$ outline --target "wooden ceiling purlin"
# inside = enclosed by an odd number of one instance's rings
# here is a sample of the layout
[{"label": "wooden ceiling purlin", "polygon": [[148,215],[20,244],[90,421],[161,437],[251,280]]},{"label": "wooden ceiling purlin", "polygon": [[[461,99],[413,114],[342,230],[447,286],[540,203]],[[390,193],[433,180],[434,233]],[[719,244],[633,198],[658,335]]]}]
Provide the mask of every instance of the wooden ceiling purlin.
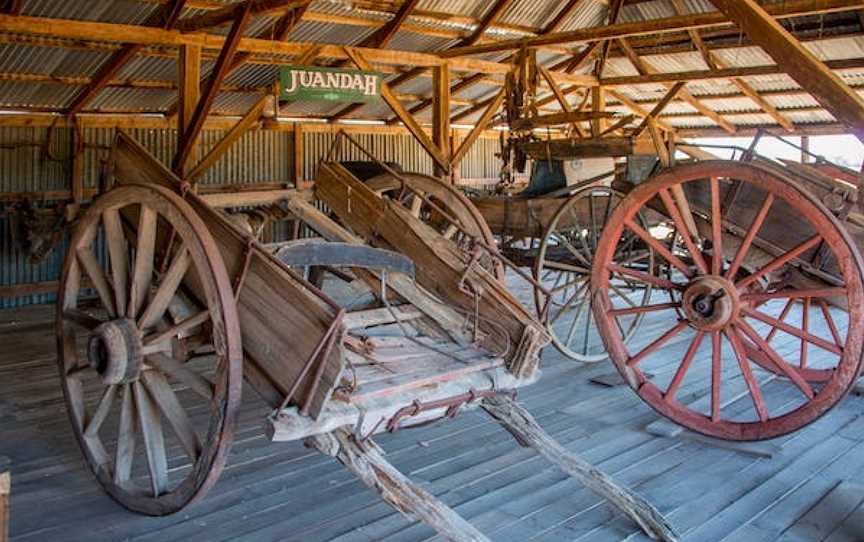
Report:
[{"label": "wooden ceiling purlin", "polygon": [[864,99],[787,31],[767,12],[752,0],[712,0],[715,6],[736,22],[744,32],[778,63],[780,67],[839,121],[847,126],[864,143]]},{"label": "wooden ceiling purlin", "polygon": [[[492,25],[497,18],[510,4],[513,0],[496,0],[490,9],[486,12],[473,32],[468,36],[459,41],[455,46],[463,46],[472,45],[481,39],[486,30]],[[415,79],[423,74],[426,70],[419,68],[415,68],[402,74],[389,83],[392,89]],[[366,104],[352,104],[339,111],[331,117],[331,121],[337,120],[355,112],[361,109]],[[395,124],[399,120],[395,117],[388,120],[388,124]],[[409,113],[416,114],[413,110]],[[432,103],[430,99],[429,106]]]},{"label": "wooden ceiling purlin", "polygon": [[[460,47],[441,52],[442,56],[449,58],[515,50],[525,47],[539,47],[548,45],[579,44],[600,40],[607,40],[672,32],[731,25],[732,21],[722,12],[709,12],[639,21],[553,33],[547,35],[521,39],[507,40],[496,43]],[[781,18],[834,12],[860,10],[860,0],[789,0],[767,6],[767,11],[771,16]]]},{"label": "wooden ceiling purlin", "polygon": [[[111,58],[104,63],[87,87],[82,90],[67,109],[66,114],[71,116],[80,113],[116,76],[128,63],[133,58],[138,55],[144,46],[140,44],[130,44],[125,46],[114,54]],[[160,26],[168,30],[175,26],[185,6],[187,0],[171,0],[160,9],[153,13],[144,24],[144,26]]]},{"label": "wooden ceiling purlin", "polygon": [[[568,0],[568,2],[560,9],[549,23],[548,23],[539,31],[540,35],[556,31],[565,20],[582,4],[588,0]],[[471,88],[485,79],[484,75],[478,73],[464,78],[450,88],[450,92],[451,96],[459,93]],[[432,105],[432,98],[430,97],[410,109],[411,113],[417,115]],[[503,63],[512,62],[514,57],[513,54],[501,61]],[[566,73],[571,73],[575,70],[565,70]],[[490,98],[486,103],[492,103]]]}]

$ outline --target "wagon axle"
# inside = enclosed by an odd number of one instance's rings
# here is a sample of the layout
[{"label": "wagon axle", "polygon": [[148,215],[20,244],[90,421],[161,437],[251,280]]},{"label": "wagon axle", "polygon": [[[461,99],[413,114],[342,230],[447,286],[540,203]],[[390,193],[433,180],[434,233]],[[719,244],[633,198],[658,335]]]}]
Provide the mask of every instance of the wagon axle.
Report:
[{"label": "wagon axle", "polygon": [[97,373],[105,385],[126,384],[138,380],[143,364],[142,339],[134,322],[127,318],[119,318],[101,324],[94,330],[88,342],[87,357],[89,364]]}]

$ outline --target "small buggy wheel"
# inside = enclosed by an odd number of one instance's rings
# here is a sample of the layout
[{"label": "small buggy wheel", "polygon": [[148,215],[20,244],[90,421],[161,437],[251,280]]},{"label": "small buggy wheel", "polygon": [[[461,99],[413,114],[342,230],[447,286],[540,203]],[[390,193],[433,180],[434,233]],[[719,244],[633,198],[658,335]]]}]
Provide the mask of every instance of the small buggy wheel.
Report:
[{"label": "small buggy wheel", "polygon": [[[595,363],[609,358],[594,322],[591,291],[591,269],[598,241],[611,214],[625,195],[608,187],[590,187],[579,191],[565,201],[553,216],[543,236],[534,266],[534,278],[553,294],[549,298],[536,288],[534,292],[535,303],[538,313],[542,318],[544,310],[548,311],[547,328],[557,349],[567,357],[583,363]],[[635,236],[625,232],[628,237],[619,246],[620,260],[625,261],[627,268],[654,275],[654,251]],[[614,295],[635,308],[650,303],[653,286],[626,278],[610,283]],[[644,317],[643,313],[635,313],[620,322],[626,342],[632,337]],[[640,223],[647,227],[645,220],[639,217]]]},{"label": "small buggy wheel", "polygon": [[[636,393],[658,412],[684,426],[710,436],[734,440],[769,439],[797,430],[823,415],[844,397],[860,374],[862,359],[864,265],[851,235],[822,203],[779,169],[768,165],[721,161],[707,161],[674,167],[635,187],[613,213],[597,247],[592,273],[593,307],[598,328],[613,362]],[[629,231],[652,248],[672,272],[654,277],[622,267],[619,247]],[[641,307],[626,306],[614,297],[613,281],[623,276],[673,292]],[[645,313],[644,331],[628,345],[619,325],[621,316]],[[639,212],[654,212],[667,218],[648,230],[636,218]],[[680,238],[671,251],[662,240],[671,230]]]},{"label": "small buggy wheel", "polygon": [[96,200],[75,228],[64,264],[57,301],[56,325],[60,378],[72,426],[89,468],[106,491],[128,509],[153,516],[174,513],[202,496],[214,484],[223,469],[232,440],[242,381],[242,355],[239,325],[231,285],[215,242],[202,221],[181,197],[162,187],[129,184],[112,190]]}]

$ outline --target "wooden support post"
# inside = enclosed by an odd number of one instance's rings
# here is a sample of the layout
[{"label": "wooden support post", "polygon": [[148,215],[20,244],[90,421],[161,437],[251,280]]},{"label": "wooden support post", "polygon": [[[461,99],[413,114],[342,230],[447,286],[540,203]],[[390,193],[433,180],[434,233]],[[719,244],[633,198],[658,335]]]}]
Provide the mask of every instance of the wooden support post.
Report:
[{"label": "wooden support post", "polygon": [[310,437],[305,440],[306,445],[338,460],[359,478],[365,484],[376,491],[389,504],[408,517],[416,517],[434,529],[446,539],[453,542],[489,542],[489,539],[449,507],[409,479],[385,459],[383,450],[369,438],[359,443],[348,430],[341,429],[330,433]]},{"label": "wooden support post", "polygon": [[[404,107],[387,83],[382,82],[380,91],[381,96],[393,112],[406,127],[420,144],[433,159],[438,166],[449,173],[450,169],[450,161],[446,158],[438,147],[426,133],[418,122]],[[372,71],[371,65],[359,50],[349,48],[345,48],[346,53],[360,70]]]},{"label": "wooden support post", "polygon": [[[179,106],[177,127],[178,131],[178,141],[190,126],[192,117],[196,106],[200,99],[201,59],[201,46],[184,45],[180,47],[178,66],[179,96]],[[190,160],[195,158],[195,149],[191,149]]]},{"label": "wooden support post", "polygon": [[810,148],[809,141],[810,141],[808,136],[802,136],[800,140],[801,142],[801,163],[805,164],[811,162],[811,157],[809,153]]},{"label": "wooden support post", "polygon": [[9,506],[9,498],[11,490],[11,478],[9,472],[2,472],[0,475],[0,542],[8,542],[9,538],[9,521],[10,517]]},{"label": "wooden support post", "polygon": [[754,0],[712,0],[713,4],[730,19],[734,21],[753,42],[763,48],[787,74],[804,89],[811,93],[815,99],[839,121],[847,126],[864,143],[864,99],[805,47]]},{"label": "wooden support post", "polygon": [[[445,63],[433,69],[433,142],[439,149],[444,157],[449,161],[451,156],[450,149],[450,77],[449,64]],[[436,165],[435,170],[435,176],[441,177],[451,172]]]},{"label": "wooden support post", "polygon": [[[596,113],[601,113],[605,111],[605,89],[599,85],[591,88],[592,111]],[[605,124],[603,118],[598,117],[591,120],[591,130],[592,136],[597,137],[605,130]]]},{"label": "wooden support post", "polygon": [[259,99],[252,107],[223,137],[207,154],[188,174],[186,180],[193,182],[202,176],[229,150],[232,145],[248,131],[253,128],[259,126],[258,122],[265,108],[272,97],[271,95],[263,95]]},{"label": "wooden support post", "polygon": [[190,160],[192,152],[196,145],[204,124],[224,79],[228,73],[244,31],[251,18],[252,2],[247,2],[242,8],[237,10],[236,19],[226,39],[214,69],[189,121],[189,126],[182,132],[178,142],[178,150],[173,163],[173,171],[182,177]]},{"label": "wooden support post", "polygon": [[642,530],[650,537],[665,541],[677,541],[677,535],[673,528],[658,510],[641,497],[618,484],[610,477],[576,454],[566,449],[543,430],[530,413],[510,397],[498,396],[484,399],[480,406],[505,428],[521,445],[534,448],[538,453],[591,490],[608,501],[637,523]]},{"label": "wooden support post", "polygon": [[79,210],[84,198],[84,186],[85,146],[83,138],[83,132],[80,126],[76,123],[73,127],[73,153],[71,179],[71,187],[72,206],[68,211],[67,220],[71,221]]},{"label": "wooden support post", "polygon": [[312,184],[305,179],[304,146],[304,129],[301,123],[294,124],[293,145],[293,155],[294,177],[295,187],[299,190],[308,188]]}]

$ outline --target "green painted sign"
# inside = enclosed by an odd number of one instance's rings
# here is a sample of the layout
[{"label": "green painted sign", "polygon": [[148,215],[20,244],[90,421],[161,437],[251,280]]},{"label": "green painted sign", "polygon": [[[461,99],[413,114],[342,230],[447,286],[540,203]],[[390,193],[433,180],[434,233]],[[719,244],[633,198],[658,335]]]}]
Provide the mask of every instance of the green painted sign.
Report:
[{"label": "green painted sign", "polygon": [[346,69],[296,66],[281,67],[280,73],[281,91],[280,96],[282,100],[307,100],[349,102],[353,103],[374,101],[379,99],[382,80],[381,73]]}]

